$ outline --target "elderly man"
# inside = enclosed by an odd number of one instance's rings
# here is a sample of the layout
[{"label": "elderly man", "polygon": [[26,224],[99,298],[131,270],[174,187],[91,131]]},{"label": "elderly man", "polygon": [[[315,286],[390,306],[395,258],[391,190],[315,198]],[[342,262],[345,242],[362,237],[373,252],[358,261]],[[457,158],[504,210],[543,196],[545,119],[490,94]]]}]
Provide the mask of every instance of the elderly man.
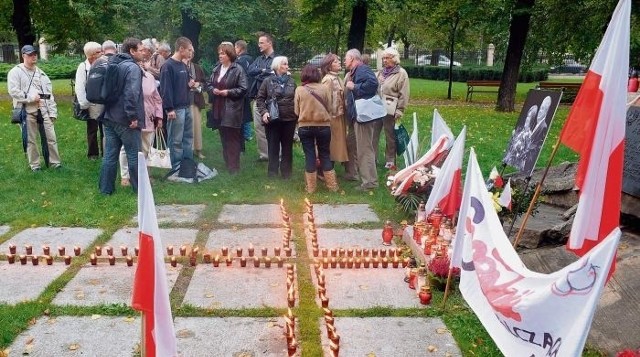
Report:
[{"label": "elderly man", "polygon": [[90,160],[98,160],[100,153],[98,141],[98,134],[99,128],[97,118],[101,114],[103,107],[102,105],[90,103],[86,97],[86,84],[91,66],[102,54],[102,46],[96,42],[87,42],[84,46],[84,53],[86,57],[85,61],[79,64],[75,77],[75,94],[81,109],[88,110],[89,118],[86,122],[86,132],[88,149],[87,156]]},{"label": "elderly man", "polygon": [[151,63],[148,71],[153,75],[156,80],[160,80],[160,71],[162,66],[165,62],[171,55],[171,50],[170,45],[165,42],[161,42],[158,46],[155,53],[151,56]]},{"label": "elderly man", "polygon": [[15,66],[8,72],[8,91],[12,98],[14,108],[24,106],[26,110],[26,121],[20,124],[23,131],[23,138],[26,137],[26,151],[30,169],[34,172],[40,171],[40,157],[36,142],[37,134],[39,130],[43,147],[43,155],[45,159],[45,164],[55,169],[61,168],[61,164],[54,127],[54,123],[57,117],[57,106],[52,93],[52,84],[47,75],[37,67],[38,55],[36,49],[31,45],[24,45],[21,50],[23,63]]},{"label": "elderly man", "polygon": [[[350,49],[345,56],[344,63],[347,70],[349,70],[345,78],[345,89],[347,97],[346,105],[347,107],[347,114],[354,123],[357,150],[357,166],[362,183],[358,188],[360,190],[370,190],[378,187],[378,179],[375,161],[375,154],[374,135],[376,124],[376,120],[363,123],[359,123],[353,115],[355,107],[354,101],[362,98],[366,99],[370,98],[376,94],[378,90],[378,81],[373,71],[366,65],[362,62],[362,58],[358,49]],[[354,96],[349,95],[350,91]]]}]

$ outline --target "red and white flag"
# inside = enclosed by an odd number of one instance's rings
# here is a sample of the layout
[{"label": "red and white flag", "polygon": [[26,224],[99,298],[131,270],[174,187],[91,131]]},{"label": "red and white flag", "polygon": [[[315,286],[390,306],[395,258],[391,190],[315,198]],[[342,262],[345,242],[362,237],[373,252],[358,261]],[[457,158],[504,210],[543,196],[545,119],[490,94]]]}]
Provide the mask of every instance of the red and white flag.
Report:
[{"label": "red and white flag", "polygon": [[425,209],[427,213],[432,212],[438,205],[445,216],[452,217],[459,210],[460,206],[462,191],[462,181],[461,174],[464,152],[466,136],[466,125],[457,137],[449,154],[445,160],[435,180],[433,187],[426,204]]},{"label": "red and white flag", "polygon": [[437,109],[434,109],[433,116],[432,124],[432,128],[431,145],[435,145],[436,141],[444,134],[449,140],[449,145],[446,149],[450,148],[454,140],[454,136],[451,130],[446,123],[443,118],[439,113]]},{"label": "red and white flag", "polygon": [[498,198],[498,203],[503,207],[507,208],[509,210],[513,209],[512,208],[512,195],[510,183],[510,179],[509,179],[502,192],[499,199]]},{"label": "red and white flag", "polygon": [[626,118],[626,91],[630,36],[630,22],[631,0],[620,0],[618,4],[584,81],[562,130],[561,142],[580,154],[576,179],[576,185],[579,190],[579,201],[568,243],[568,248],[580,256],[585,254],[619,225]]},{"label": "red and white flag", "polygon": [[461,268],[460,291],[504,356],[580,356],[582,352],[595,311],[605,285],[609,268],[614,258],[621,231],[617,228],[595,248],[575,262],[555,272],[548,274],[534,272],[526,268],[502,228],[490,194],[487,190],[473,150],[471,150],[452,258],[452,266]]},{"label": "red and white flag", "polygon": [[138,263],[134,281],[132,301],[132,308],[144,313],[143,332],[144,357],[171,357],[177,355],[177,346],[170,304],[163,248],[158,226],[152,189],[150,183],[145,159],[142,153],[138,153],[138,212],[139,234],[139,250]]}]

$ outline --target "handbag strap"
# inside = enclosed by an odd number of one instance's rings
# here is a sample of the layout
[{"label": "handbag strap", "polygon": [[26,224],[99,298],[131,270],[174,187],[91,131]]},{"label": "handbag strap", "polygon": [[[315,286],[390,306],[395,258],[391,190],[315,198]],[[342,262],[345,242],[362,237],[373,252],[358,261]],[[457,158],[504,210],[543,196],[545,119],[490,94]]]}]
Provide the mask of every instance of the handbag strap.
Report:
[{"label": "handbag strap", "polygon": [[315,98],[321,103],[327,112],[330,112],[328,108],[328,106],[325,101],[312,90],[305,85],[303,87]]},{"label": "handbag strap", "polygon": [[162,128],[158,127],[156,127],[156,139],[155,141],[156,145],[156,149],[161,150],[166,150],[167,146],[166,141],[163,134]]},{"label": "handbag strap", "polygon": [[[37,70],[37,67],[34,71],[33,75],[31,75],[30,81],[27,90],[24,95],[26,99],[31,86]],[[23,67],[18,66],[27,76],[28,77],[29,77],[28,73],[22,68]]]}]

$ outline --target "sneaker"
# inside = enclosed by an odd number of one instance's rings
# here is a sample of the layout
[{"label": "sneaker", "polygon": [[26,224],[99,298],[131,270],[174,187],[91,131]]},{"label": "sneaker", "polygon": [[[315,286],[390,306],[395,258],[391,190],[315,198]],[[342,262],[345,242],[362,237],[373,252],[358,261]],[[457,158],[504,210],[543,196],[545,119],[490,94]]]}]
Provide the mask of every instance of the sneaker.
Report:
[{"label": "sneaker", "polygon": [[32,172],[40,172],[41,170],[41,168],[39,167],[33,167],[35,168],[31,168]]},{"label": "sneaker", "polygon": [[95,155],[92,155],[87,158],[91,161],[95,161],[99,160],[99,156]]},{"label": "sneaker", "polygon": [[394,162],[386,162],[384,167],[387,169],[391,169],[395,167],[395,166]]},{"label": "sneaker", "polygon": [[51,167],[52,169],[57,170],[62,168],[62,164],[60,163],[56,163],[58,164],[52,164]]},{"label": "sneaker", "polygon": [[199,151],[196,155],[197,158],[201,159],[205,159],[207,157],[205,156],[200,152]]},{"label": "sneaker", "polygon": [[130,185],[130,180],[127,178],[122,178],[121,181],[121,186],[124,187],[129,187]]}]

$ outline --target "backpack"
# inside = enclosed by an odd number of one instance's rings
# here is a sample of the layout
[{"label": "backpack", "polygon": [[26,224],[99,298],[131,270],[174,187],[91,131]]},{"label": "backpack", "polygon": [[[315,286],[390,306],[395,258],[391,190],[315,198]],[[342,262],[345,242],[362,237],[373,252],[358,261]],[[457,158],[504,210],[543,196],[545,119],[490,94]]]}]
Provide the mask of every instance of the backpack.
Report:
[{"label": "backpack", "polygon": [[116,102],[122,91],[122,84],[118,83],[119,78],[118,73],[118,65],[123,62],[131,59],[127,57],[121,57],[121,55],[114,55],[108,58],[100,58],[93,63],[89,72],[86,84],[86,94],[88,102],[99,104],[110,104]]}]

